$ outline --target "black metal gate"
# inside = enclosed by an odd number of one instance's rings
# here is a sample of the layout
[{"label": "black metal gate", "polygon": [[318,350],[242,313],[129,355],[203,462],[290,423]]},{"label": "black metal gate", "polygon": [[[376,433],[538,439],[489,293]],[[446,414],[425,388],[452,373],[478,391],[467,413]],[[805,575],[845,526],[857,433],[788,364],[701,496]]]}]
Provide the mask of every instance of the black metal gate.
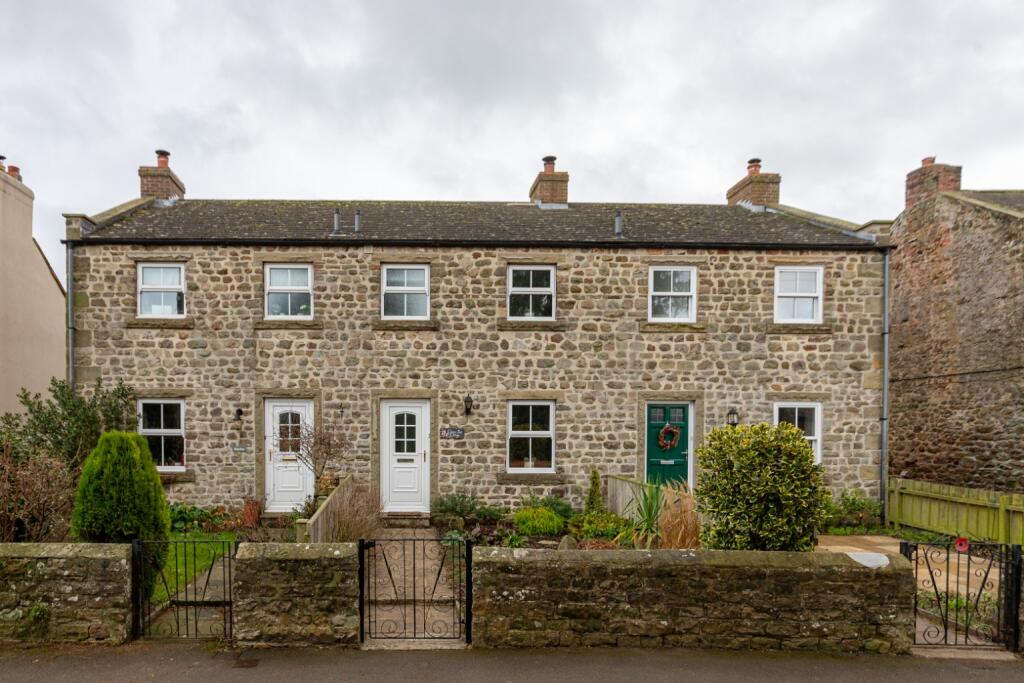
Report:
[{"label": "black metal gate", "polygon": [[238,543],[228,540],[198,540],[142,541],[133,541],[133,617],[132,630],[134,638],[232,639],[232,594],[233,562]]},{"label": "black metal gate", "polygon": [[916,580],[915,609],[916,623],[915,644],[966,647],[1002,647],[1016,652],[1019,643],[1021,588],[1021,546],[990,543],[976,543],[959,539],[945,544],[930,544],[902,541],[899,549],[912,563]]},{"label": "black metal gate", "polygon": [[359,541],[360,599],[360,639],[423,639],[472,641],[472,542],[459,539],[397,538]]}]

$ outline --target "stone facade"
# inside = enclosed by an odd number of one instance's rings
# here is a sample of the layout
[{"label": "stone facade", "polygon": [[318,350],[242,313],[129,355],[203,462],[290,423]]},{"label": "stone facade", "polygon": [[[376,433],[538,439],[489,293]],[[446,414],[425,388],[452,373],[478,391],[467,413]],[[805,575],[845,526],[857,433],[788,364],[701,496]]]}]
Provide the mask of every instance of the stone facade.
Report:
[{"label": "stone facade", "polygon": [[1024,492],[1024,242],[1024,213],[975,198],[986,193],[959,192],[960,167],[929,163],[908,176],[906,209],[892,227],[892,303],[890,473],[908,478],[967,487]]},{"label": "stone facade", "polygon": [[479,548],[474,551],[473,643],[475,647],[574,647],[578,646],[677,647],[766,650],[802,650],[891,653],[908,653],[913,640],[915,583],[908,560],[898,555],[887,556],[889,564],[882,568],[866,568],[845,555],[828,553],[763,553],[739,551],[568,551]]},{"label": "stone facade", "polygon": [[359,645],[359,582],[357,545],[351,543],[329,544],[244,543],[239,546],[234,564],[233,589],[234,634],[237,644],[243,646],[274,646]]},{"label": "stone facade", "polygon": [[[170,498],[198,504],[237,506],[244,495],[264,496],[262,402],[266,397],[301,396],[315,400],[316,422],[346,429],[352,445],[343,469],[377,485],[379,474],[378,406],[381,399],[418,397],[432,400],[431,494],[469,488],[490,502],[508,504],[529,491],[563,493],[579,504],[592,467],[606,474],[642,476],[644,463],[643,405],[646,400],[683,400],[693,405],[694,447],[706,431],[725,423],[727,410],[735,406],[742,422],[772,421],[774,400],[812,400],[823,404],[823,460],[831,485],[876,490],[879,472],[883,280],[881,251],[795,251],[743,249],[502,249],[455,247],[411,250],[394,247],[143,246],[84,243],[74,249],[76,360],[79,385],[85,390],[98,378],[127,381],[142,396],[180,397],[186,401],[187,473],[170,489]],[[506,474],[506,405],[511,398],[556,400],[555,475]],[[774,266],[791,263],[824,265],[824,321],[820,326],[772,325]],[[263,265],[267,262],[305,262],[314,266],[315,320],[299,322],[263,321]],[[647,323],[648,268],[655,264],[695,265],[699,274],[697,323],[670,325]],[[185,262],[188,318],[155,321],[136,319],[136,263],[144,260]],[[381,263],[430,263],[432,320],[413,322],[379,320]],[[506,319],[506,266],[519,262],[557,265],[557,321],[511,322]],[[465,440],[439,440],[439,427],[464,427]],[[462,399],[473,396],[475,408],[466,416]]]},{"label": "stone facade", "polygon": [[131,546],[124,544],[59,544],[14,543],[0,545],[0,641],[43,642],[97,642],[119,644],[128,640],[131,632]]}]

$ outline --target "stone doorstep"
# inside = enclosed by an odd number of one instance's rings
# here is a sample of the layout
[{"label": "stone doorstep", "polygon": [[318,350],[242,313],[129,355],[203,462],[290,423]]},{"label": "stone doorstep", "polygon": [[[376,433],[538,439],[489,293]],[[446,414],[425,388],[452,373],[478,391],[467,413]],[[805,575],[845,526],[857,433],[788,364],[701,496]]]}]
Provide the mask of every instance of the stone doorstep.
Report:
[{"label": "stone doorstep", "polygon": [[975,660],[982,661],[1015,661],[1019,658],[1013,653],[1001,647],[973,647],[927,646],[914,645],[911,650],[911,656],[929,659]]},{"label": "stone doorstep", "polygon": [[382,520],[384,528],[430,528],[430,513],[384,513]]},{"label": "stone doorstep", "polygon": [[421,638],[417,639],[403,638],[368,638],[361,644],[360,649],[365,650],[461,650],[470,648],[463,639],[437,639]]}]

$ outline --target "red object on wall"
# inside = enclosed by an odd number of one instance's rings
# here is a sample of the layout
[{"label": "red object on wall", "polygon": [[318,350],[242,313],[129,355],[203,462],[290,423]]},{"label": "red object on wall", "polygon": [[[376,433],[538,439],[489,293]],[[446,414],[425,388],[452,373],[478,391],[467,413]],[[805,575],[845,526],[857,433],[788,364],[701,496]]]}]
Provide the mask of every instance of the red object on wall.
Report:
[{"label": "red object on wall", "polygon": [[959,553],[963,553],[967,552],[970,546],[970,543],[968,539],[964,537],[958,537],[955,542],[955,548]]}]

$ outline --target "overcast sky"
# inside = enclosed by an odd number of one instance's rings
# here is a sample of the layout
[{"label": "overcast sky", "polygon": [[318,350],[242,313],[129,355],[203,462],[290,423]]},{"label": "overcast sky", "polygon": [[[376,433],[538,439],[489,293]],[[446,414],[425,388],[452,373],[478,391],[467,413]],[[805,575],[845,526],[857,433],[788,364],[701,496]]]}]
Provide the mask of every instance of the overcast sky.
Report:
[{"label": "overcast sky", "polygon": [[720,202],[751,156],[763,157],[765,170],[782,173],[782,202],[856,221],[897,215],[902,206],[904,175],[928,155],[963,166],[965,188],[1024,187],[1024,2],[763,2],[387,2],[174,2],[64,2],[0,0],[0,152],[19,167],[36,196],[34,233],[62,276],[63,212],[96,213],[139,195],[138,165],[154,163],[154,148],[171,150],[171,165],[193,198],[355,198],[524,200],[543,154],[557,154],[559,169],[571,172],[570,201]]}]

